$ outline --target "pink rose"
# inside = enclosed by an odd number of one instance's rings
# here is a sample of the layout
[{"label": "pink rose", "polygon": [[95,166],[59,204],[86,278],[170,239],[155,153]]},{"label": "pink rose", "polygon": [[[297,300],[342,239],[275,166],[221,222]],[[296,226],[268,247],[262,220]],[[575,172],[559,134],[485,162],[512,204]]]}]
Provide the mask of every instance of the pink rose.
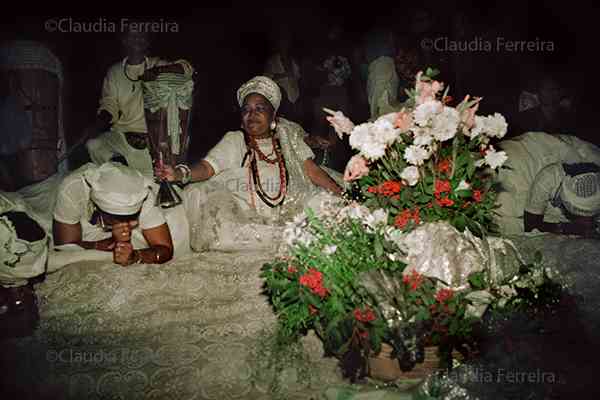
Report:
[{"label": "pink rose", "polygon": [[350,160],[347,165],[345,169],[344,176],[344,180],[348,182],[361,178],[369,173],[369,168],[367,164],[367,160],[363,157],[359,155],[354,155]]},{"label": "pink rose", "polygon": [[[478,109],[481,98],[474,98],[477,102],[469,108],[465,110],[461,113],[461,120],[468,131],[475,125],[475,115]],[[469,101],[470,96],[466,95],[462,103],[465,104]]]},{"label": "pink rose", "polygon": [[419,105],[431,100],[435,100],[437,93],[441,91],[444,87],[443,83],[436,81],[431,81],[425,82],[421,80],[422,71],[419,71],[416,78],[416,89],[417,95],[416,104]]},{"label": "pink rose", "polygon": [[408,112],[406,112],[404,108],[399,112],[397,114],[396,119],[394,124],[396,128],[400,129],[401,132],[405,132],[409,130],[412,125],[413,121],[412,114]]},{"label": "pink rose", "polygon": [[342,139],[343,133],[350,134],[355,126],[353,122],[348,118],[340,111],[335,111],[325,108],[322,109],[332,116],[325,117],[334,128],[339,138]]}]

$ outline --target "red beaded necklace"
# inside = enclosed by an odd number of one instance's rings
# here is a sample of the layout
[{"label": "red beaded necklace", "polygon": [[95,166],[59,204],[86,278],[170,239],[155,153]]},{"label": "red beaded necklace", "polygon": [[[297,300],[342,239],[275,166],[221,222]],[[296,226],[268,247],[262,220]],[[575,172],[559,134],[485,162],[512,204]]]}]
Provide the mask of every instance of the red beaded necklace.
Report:
[{"label": "red beaded necklace", "polygon": [[[287,193],[287,188],[289,176],[282,153],[279,140],[272,135],[272,141],[273,151],[275,154],[275,158],[271,159],[261,151],[255,138],[245,133],[244,136],[248,151],[245,157],[250,156],[250,162],[249,167],[257,193],[261,200],[270,207],[273,208],[283,204]],[[257,166],[256,155],[262,160],[273,165],[277,163],[279,167],[280,188],[276,196],[269,196],[262,187],[259,171]],[[276,203],[273,202],[278,199],[280,200]]]}]

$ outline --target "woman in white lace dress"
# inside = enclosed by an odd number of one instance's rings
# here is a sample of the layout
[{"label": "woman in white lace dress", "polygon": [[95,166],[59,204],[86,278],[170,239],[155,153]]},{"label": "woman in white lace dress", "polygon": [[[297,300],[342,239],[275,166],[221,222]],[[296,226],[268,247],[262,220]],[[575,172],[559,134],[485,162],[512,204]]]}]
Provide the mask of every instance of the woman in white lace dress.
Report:
[{"label": "woman in white lace dress", "polygon": [[156,175],[172,181],[188,182],[202,182],[187,186],[185,193],[186,210],[191,226],[191,246],[196,251],[211,249],[222,250],[234,246],[237,251],[248,245],[256,249],[257,242],[272,247],[276,241],[276,228],[292,218],[314,201],[327,192],[339,195],[343,192],[339,173],[322,168],[313,161],[314,153],[304,142],[305,130],[299,125],[276,115],[281,101],[281,91],[274,81],[264,76],[258,76],[243,84],[237,92],[237,99],[241,109],[241,130],[227,132],[219,143],[208,153],[206,157],[194,166],[178,165],[175,169],[168,167],[156,170]]}]

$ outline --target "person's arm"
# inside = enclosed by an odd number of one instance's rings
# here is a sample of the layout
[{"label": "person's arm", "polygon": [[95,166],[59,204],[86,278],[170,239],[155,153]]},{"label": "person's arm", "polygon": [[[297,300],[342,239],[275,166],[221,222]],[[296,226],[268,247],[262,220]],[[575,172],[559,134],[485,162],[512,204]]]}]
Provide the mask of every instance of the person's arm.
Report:
[{"label": "person's arm", "polygon": [[106,130],[118,117],[120,108],[118,96],[118,87],[117,82],[118,78],[115,75],[114,71],[111,69],[107,74],[103,82],[99,106],[97,113],[96,124],[97,129],[102,129]]},{"label": "person's arm", "polygon": [[117,97],[117,89],[113,78],[109,72],[103,82],[101,98],[100,99],[100,103],[95,121],[86,128],[84,135],[87,138],[95,138],[100,134],[109,130],[111,125],[116,118],[115,117],[119,111],[119,107]]},{"label": "person's arm", "polygon": [[344,190],[322,169],[315,163],[313,159],[306,159],[303,164],[305,173],[314,184],[336,194],[341,195]]},{"label": "person's arm", "polygon": [[80,223],[72,224],[68,224],[53,220],[53,231],[54,245],[58,246],[66,244],[75,244],[85,249],[90,249],[104,251],[112,251],[114,248],[114,241],[112,237],[103,240],[95,241],[82,241],[82,231]]},{"label": "person's arm", "polygon": [[[188,183],[203,181],[208,179],[215,175],[215,172],[210,163],[205,160],[201,160],[190,168],[191,175]],[[164,165],[161,170],[160,166],[155,166],[155,175],[160,178],[172,182],[180,182],[184,181],[184,171],[180,168],[174,168],[168,165]]]},{"label": "person's arm", "polygon": [[183,59],[174,61],[158,60],[154,66],[146,70],[142,76],[141,79],[145,81],[157,79],[156,78],[157,75],[163,73],[170,73],[183,74],[191,77],[194,73],[194,69],[190,63]]},{"label": "person's arm", "polygon": [[53,237],[54,245],[58,246],[66,244],[75,244],[85,249],[94,249],[104,251],[112,251],[114,244],[112,237],[98,241],[83,241],[82,227],[80,221],[86,217],[82,209],[81,203],[87,199],[85,183],[80,179],[80,175],[69,175],[61,183],[58,190],[55,209],[53,215]]},{"label": "person's arm", "polygon": [[545,216],[524,211],[524,228],[525,232],[530,232],[537,228],[541,232],[548,232],[558,234],[564,233],[563,228],[564,224],[558,223],[552,223],[544,222],[544,217]]},{"label": "person's arm", "polygon": [[543,221],[543,215],[534,214],[524,211],[524,217],[525,231],[528,232],[537,229],[542,232],[548,232],[557,234],[574,235],[588,237],[597,237],[597,233],[594,225],[593,218],[579,218],[578,220],[558,223],[549,223]]}]

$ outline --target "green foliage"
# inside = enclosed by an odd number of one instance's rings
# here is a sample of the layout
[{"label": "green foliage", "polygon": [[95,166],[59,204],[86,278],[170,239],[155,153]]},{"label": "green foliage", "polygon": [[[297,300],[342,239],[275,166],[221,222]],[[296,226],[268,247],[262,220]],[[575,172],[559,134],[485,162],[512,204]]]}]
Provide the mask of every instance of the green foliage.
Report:
[{"label": "green foliage", "polygon": [[[361,204],[341,206],[333,212],[318,216],[308,209],[304,220],[297,220],[288,233],[289,255],[264,265],[260,274],[279,321],[279,339],[281,343],[293,343],[309,329],[314,329],[323,341],[327,354],[341,358],[345,375],[354,380],[362,374],[368,357],[380,350],[382,343],[390,344],[402,368],[410,369],[414,366],[425,343],[439,346],[440,353],[450,356],[452,347],[471,342],[474,324],[479,322],[485,307],[530,307],[539,298],[550,299],[557,288],[546,275],[538,256],[533,264],[524,266],[510,282],[493,283],[488,268],[468,276],[468,286],[450,290],[447,284],[405,269],[406,249],[399,244],[398,236],[424,223],[446,221],[462,233],[466,230],[481,238],[496,230],[493,218],[499,189],[485,164],[498,164],[485,158],[485,152],[494,150],[489,147],[490,137],[498,134],[491,128],[491,136],[473,133],[465,115],[479,100],[464,101],[456,109],[461,117],[451,138],[428,145],[428,157],[412,165],[407,162],[407,148],[415,145],[416,132],[401,132],[385,147],[385,155],[370,163],[368,174],[355,181],[344,196]],[[429,67],[421,77],[421,86],[440,86],[433,80],[440,72]],[[407,107],[415,107],[417,88],[408,91]],[[403,174],[417,169],[418,180]],[[447,101],[447,87],[440,101]],[[435,137],[432,126],[428,126],[431,138]]]}]

